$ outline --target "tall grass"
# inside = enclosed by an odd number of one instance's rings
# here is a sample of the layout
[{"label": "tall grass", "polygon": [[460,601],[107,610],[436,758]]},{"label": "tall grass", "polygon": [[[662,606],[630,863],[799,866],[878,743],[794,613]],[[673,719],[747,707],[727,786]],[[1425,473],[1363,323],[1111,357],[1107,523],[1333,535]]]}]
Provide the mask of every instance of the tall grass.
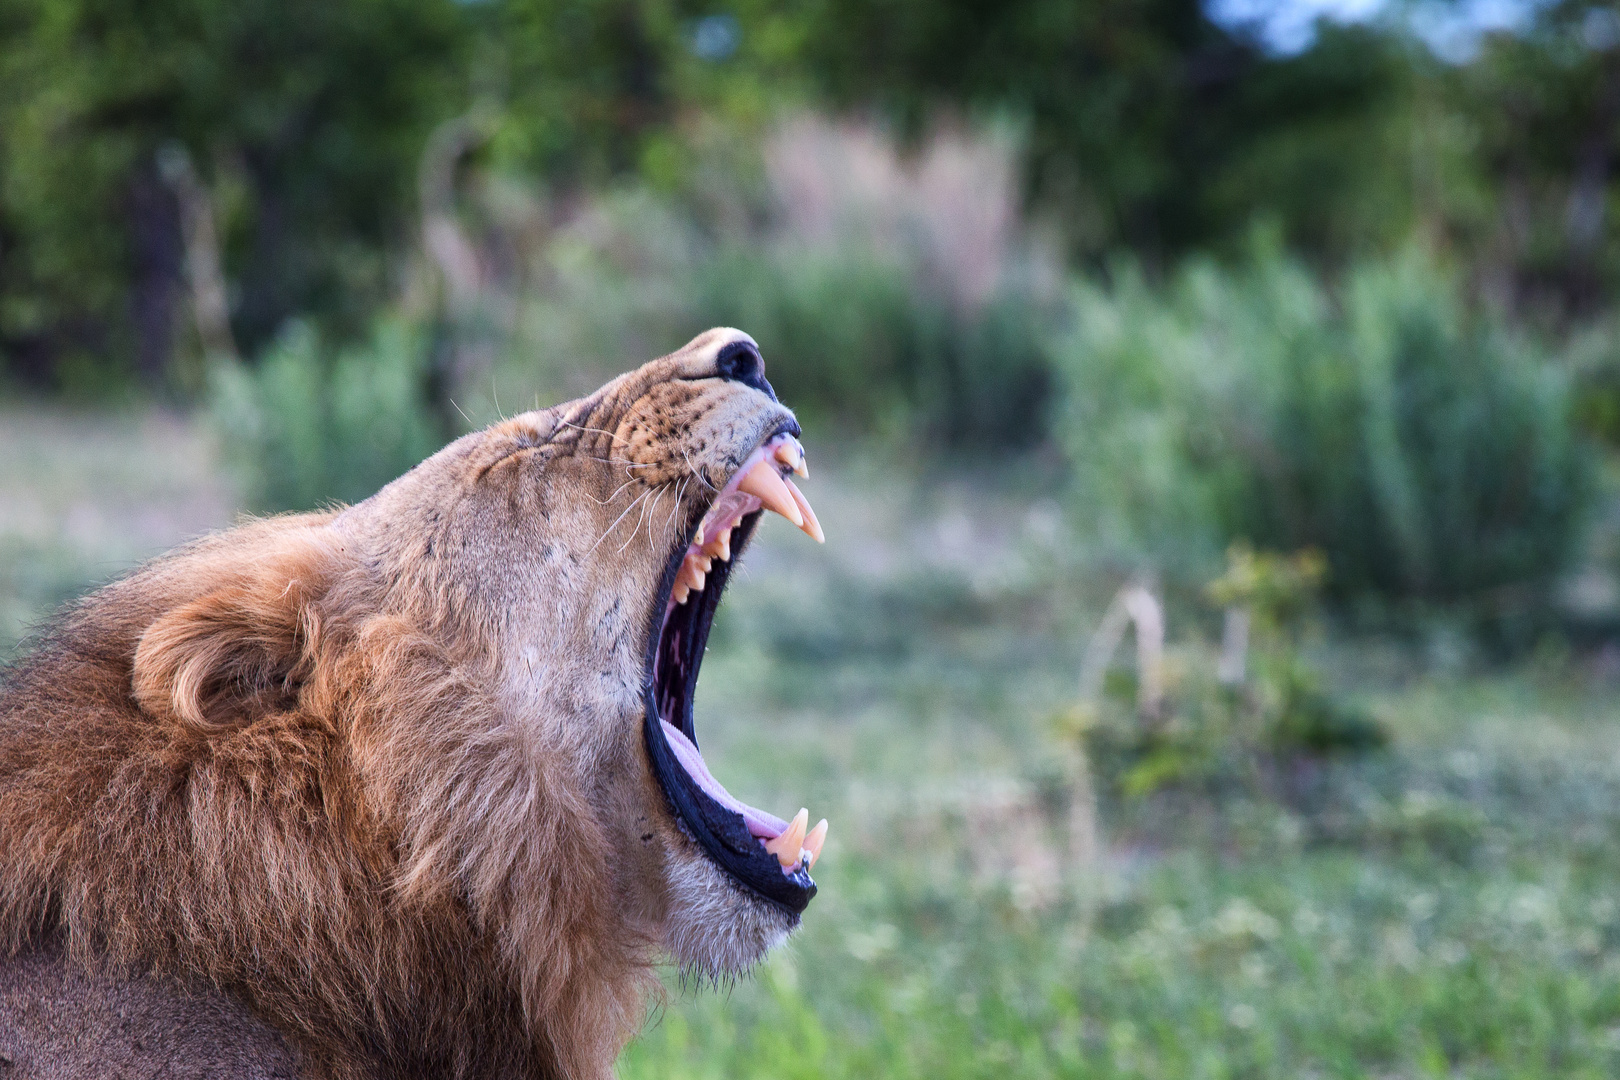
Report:
[{"label": "tall grass", "polygon": [[1056,352],[1067,407],[1057,431],[1075,467],[1079,511],[1108,543],[1175,569],[1208,568],[1233,539],[1282,551],[1317,546],[1330,562],[1329,587],[1341,597],[1406,597],[1439,602],[1473,601],[1501,614],[1523,606],[1569,563],[1593,477],[1591,452],[1572,426],[1570,381],[1554,357],[1464,302],[1459,284],[1416,253],[1355,267],[1337,287],[1329,287],[1297,262],[1263,251],[1237,271],[1196,261],[1158,291],[1127,267],[1108,285],[1076,285],[1073,328]]}]

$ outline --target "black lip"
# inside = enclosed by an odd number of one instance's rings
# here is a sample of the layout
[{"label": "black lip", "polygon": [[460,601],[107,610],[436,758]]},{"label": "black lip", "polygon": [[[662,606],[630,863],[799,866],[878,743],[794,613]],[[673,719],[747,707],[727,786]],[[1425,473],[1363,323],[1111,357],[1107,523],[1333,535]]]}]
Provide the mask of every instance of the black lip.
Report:
[{"label": "black lip", "polygon": [[652,633],[648,648],[644,734],[653,771],[675,815],[712,860],[737,882],[795,915],[803,911],[818,890],[804,866],[784,874],[779,862],[749,831],[743,817],[713,800],[677,761],[659,722],[659,674],[654,665],[661,663],[672,678],[679,678],[679,693],[665,703],[675,706],[674,715],[665,717],[697,745],[693,714],[696,677],[712,621],[729,575],[756,528],[763,510],[745,516],[733,532],[731,562],[715,561],[704,588],[670,613],[671,627],[681,633],[678,655],[662,659],[658,651],[664,628],[664,609],[691,538],[678,545],[655,595]]}]

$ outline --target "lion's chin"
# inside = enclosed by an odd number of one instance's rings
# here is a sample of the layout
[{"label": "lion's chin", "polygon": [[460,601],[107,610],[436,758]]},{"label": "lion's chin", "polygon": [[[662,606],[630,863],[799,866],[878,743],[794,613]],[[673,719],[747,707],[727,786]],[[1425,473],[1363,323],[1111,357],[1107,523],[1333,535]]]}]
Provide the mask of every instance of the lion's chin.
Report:
[{"label": "lion's chin", "polygon": [[798,927],[801,916],[763,898],[731,877],[701,853],[695,851],[672,867],[669,876],[672,905],[666,929],[665,947],[683,969],[716,979],[745,974]]}]

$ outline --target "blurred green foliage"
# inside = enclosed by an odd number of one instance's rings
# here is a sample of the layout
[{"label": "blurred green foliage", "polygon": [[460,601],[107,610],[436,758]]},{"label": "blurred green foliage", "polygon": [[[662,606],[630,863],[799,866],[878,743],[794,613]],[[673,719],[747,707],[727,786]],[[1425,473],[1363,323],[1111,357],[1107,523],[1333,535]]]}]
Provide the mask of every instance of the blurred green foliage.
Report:
[{"label": "blurred green foliage", "polygon": [[1410,220],[1410,197],[1389,169],[1408,118],[1413,87],[1421,72],[1398,35],[1328,26],[1305,55],[1269,56],[1257,43],[1212,23],[1199,0],[1102,0],[1090,3],[1054,3],[1049,0],[944,4],[918,0],[873,5],[862,0],[828,0],[816,14],[806,47],[812,68],[837,102],[859,108],[877,102],[914,130],[922,129],[942,100],[964,109],[1013,114],[1028,126],[1030,194],[1061,223],[1076,254],[1095,257],[1124,245],[1149,258],[1172,257],[1198,247],[1233,241],[1258,212],[1287,220],[1291,238],[1320,251],[1338,253],[1398,237]]},{"label": "blurred green foliage", "polygon": [[234,323],[249,352],[274,335],[287,317],[303,311],[335,319],[351,332],[387,293],[386,250],[399,238],[401,209],[414,197],[414,164],[431,125],[465,93],[467,13],[449,0],[365,0],[355,3],[165,0],[137,5],[109,0],[5,0],[0,5],[0,353],[11,372],[48,383],[58,365],[75,355],[141,370],[149,382],[161,379],[186,323],[182,299],[183,251],[178,206],[158,173],[157,153],[168,142],[186,147],[207,172],[223,220],[227,262],[236,297]]},{"label": "blurred green foliage", "polygon": [[430,355],[423,333],[400,320],[380,322],[368,343],[330,350],[308,323],[292,323],[252,370],[234,362],[222,362],[212,371],[212,416],[228,465],[236,472],[246,499],[257,510],[309,509],[327,503],[360,501],[438,449],[444,440],[443,423],[433,410],[429,393]]},{"label": "blurred green foliage", "polygon": [[[618,355],[647,355],[709,325],[743,325],[766,343],[773,384],[823,434],[922,437],[940,449],[1005,451],[1053,440],[1067,462],[1070,503],[1088,538],[1116,556],[1194,582],[1206,579],[1235,540],[1275,550],[1320,549],[1330,566],[1329,595],[1377,614],[1411,602],[1463,606],[1493,625],[1543,611],[1551,586],[1577,555],[1595,488],[1595,445],[1575,421],[1573,362],[1466,299],[1460,282],[1418,250],[1356,263],[1335,283],[1261,237],[1235,266],[1195,259],[1161,288],[1124,263],[1106,285],[1082,280],[1051,301],[1031,289],[1004,287],[969,309],[930,284],[926,264],[857,244],[817,248],[783,238],[753,245],[696,240],[650,203],[635,200],[608,216],[635,244],[575,253],[551,303],[531,315],[536,328],[511,340],[498,370],[511,402],[558,395],[546,363],[579,367],[582,393],[615,373]],[[241,460],[260,505],[284,508],[364,497],[475,418],[444,407],[443,367],[408,317],[381,320],[368,347],[321,347],[307,324],[292,331],[253,368],[223,367],[212,398],[223,429],[240,433]],[[470,406],[481,419],[501,410],[498,399]]]},{"label": "blurred green foliage", "polygon": [[[1469,604],[1496,616],[1534,608],[1570,560],[1593,488],[1585,433],[1614,429],[1610,363],[1574,363],[1568,340],[1601,338],[1620,255],[1607,215],[1620,114],[1620,22],[1608,7],[1585,0],[1538,5],[1519,29],[1485,36],[1474,55],[1440,59],[1400,13],[1355,27],[1322,23],[1305,49],[1281,55],[1193,0],[973,3],[742,0],[716,9],[679,0],[371,0],[337,7],[187,0],[0,0],[0,379],[66,390],[186,384],[177,367],[200,367],[189,321],[182,208],[157,161],[186,150],[216,215],[231,326],[246,367],[222,369],[210,398],[255,450],[242,457],[261,506],[358,498],[455,430],[449,405],[526,366],[521,397],[554,398],[716,323],[740,324],[765,342],[777,387],[823,431],[923,435],[930,445],[978,451],[1060,447],[1075,476],[1075,504],[1117,551],[1201,581],[1231,541],[1325,552],[1335,599]],[[768,143],[795,109],[865,117],[901,143],[881,227],[854,214],[820,235],[803,221],[877,159],[851,152],[789,199]],[[941,146],[940,132],[999,131],[1014,178],[999,188],[967,142]],[[433,214],[463,230],[460,282],[424,238]],[[982,181],[991,219],[1006,202],[1014,229],[955,229]],[[386,346],[406,326],[434,326],[435,341]],[[918,178],[956,160],[967,171],[931,189]],[[812,132],[793,168],[812,172],[818,145]],[[613,208],[637,200],[658,208],[638,221]]]},{"label": "blurred green foliage", "polygon": [[1024,449],[1045,438],[1051,384],[1045,337],[1053,316],[1037,300],[1010,290],[996,295],[979,311],[961,312],[919,283],[912,269],[856,251],[817,255],[787,251],[763,255],[744,249],[721,254],[700,273],[696,325],[735,325],[770,344],[770,378],[783,399],[830,430],[926,435],[945,448],[1001,451]]},{"label": "blurred green foliage", "polygon": [[1306,656],[1306,637],[1318,612],[1320,591],[1327,574],[1327,563],[1318,550],[1306,549],[1290,556],[1255,551],[1241,543],[1228,550],[1226,571],[1205,587],[1209,600],[1225,609],[1229,627],[1240,621],[1245,631],[1248,657],[1234,650],[1233,655],[1244,667],[1223,681],[1241,689],[1242,707],[1260,716],[1264,751],[1270,755],[1309,756],[1365,752],[1386,746],[1390,734],[1381,724],[1330,690],[1320,667]]},{"label": "blurred green foliage", "polygon": [[1163,663],[1164,699],[1154,710],[1143,712],[1137,672],[1114,669],[1103,682],[1101,700],[1081,700],[1059,717],[1059,729],[1080,742],[1097,779],[1113,794],[1134,800],[1171,787],[1222,794],[1240,791],[1261,798],[1287,797],[1289,776],[1303,762],[1381,749],[1390,739],[1385,727],[1330,688],[1318,664],[1307,655],[1307,638],[1319,615],[1319,596],[1328,569],[1321,553],[1308,549],[1286,557],[1236,544],[1228,551],[1226,571],[1205,586],[1205,598],[1226,614],[1219,656],[1196,644],[1171,647]]},{"label": "blurred green foliage", "polygon": [[1058,351],[1069,406],[1057,431],[1075,465],[1079,509],[1119,551],[1153,551],[1163,564],[1195,573],[1235,539],[1283,551],[1315,546],[1325,554],[1335,595],[1474,602],[1500,614],[1529,602],[1521,590],[1546,585],[1572,558],[1593,481],[1591,449],[1571,424],[1570,377],[1558,363],[1491,315],[1466,304],[1454,279],[1416,252],[1355,265],[1336,288],[1264,244],[1236,270],[1205,261],[1192,263],[1160,294],[1124,266],[1109,287],[1081,287],[1073,331]]},{"label": "blurred green foliage", "polygon": [[179,213],[154,164],[165,144],[189,150],[221,216],[234,326],[244,354],[253,355],[295,315],[341,337],[363,337],[416,233],[416,172],[433,126],[477,107],[490,121],[476,163],[530,176],[567,198],[629,176],[670,191],[701,173],[702,132],[718,126],[755,133],[785,106],[826,106],[885,118],[918,136],[941,118],[996,118],[1023,132],[1025,189],[1031,210],[1085,266],[1128,248],[1156,268],[1199,249],[1233,250],[1257,220],[1273,221],[1289,246],[1327,264],[1400,246],[1415,228],[1444,236],[1527,312],[1559,319],[1599,307],[1620,260],[1606,217],[1617,105],[1613,12],[1588,0],[1538,6],[1524,31],[1488,37],[1478,55],[1459,65],[1438,60],[1395,18],[1355,28],[1322,24],[1312,45],[1294,56],[1270,53],[1245,31],[1216,24],[1197,0],[1018,1],[999,4],[802,0],[707,7],[678,0],[375,0],[343,5],[167,0],[137,6],[110,0],[5,0],[0,5],[0,362],[10,376],[48,386],[134,372],[151,385],[185,345]]}]

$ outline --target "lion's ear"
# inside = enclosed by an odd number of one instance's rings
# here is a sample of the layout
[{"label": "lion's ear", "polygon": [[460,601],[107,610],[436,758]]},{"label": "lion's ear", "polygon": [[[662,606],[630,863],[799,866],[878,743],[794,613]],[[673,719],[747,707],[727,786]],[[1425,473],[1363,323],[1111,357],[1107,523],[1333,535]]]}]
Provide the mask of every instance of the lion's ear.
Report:
[{"label": "lion's ear", "polygon": [[312,668],[321,630],[317,601],[327,592],[338,566],[337,550],[308,529],[275,538],[262,548],[209,554],[194,569],[202,587],[190,599],[161,614],[140,636],[133,664],[133,692],[140,707],[153,716],[172,719],[195,730],[208,731],[243,723],[291,705]]}]

